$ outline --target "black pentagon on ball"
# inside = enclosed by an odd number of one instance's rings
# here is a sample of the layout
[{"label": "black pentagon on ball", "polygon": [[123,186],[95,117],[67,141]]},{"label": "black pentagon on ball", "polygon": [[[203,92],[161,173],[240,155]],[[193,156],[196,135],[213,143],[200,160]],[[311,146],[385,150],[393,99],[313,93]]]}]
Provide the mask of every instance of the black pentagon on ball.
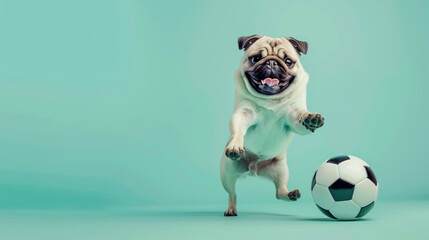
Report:
[{"label": "black pentagon on ball", "polygon": [[337,219],[335,216],[334,217],[330,211],[323,208],[316,204],[316,205],[323,214],[331,218],[336,219]]},{"label": "black pentagon on ball", "polygon": [[329,190],[332,196],[335,201],[344,201],[351,200],[353,196],[354,189],[354,185],[351,184],[341,179],[339,179],[335,182],[330,186],[329,185]]},{"label": "black pentagon on ball", "polygon": [[312,191],[316,183],[316,178],[317,170],[314,174],[312,181],[311,188]]},{"label": "black pentagon on ball", "polygon": [[326,161],[329,163],[337,164],[337,165],[344,161],[351,159],[346,155],[341,155],[339,156],[338,156],[331,158],[328,160]]},{"label": "black pentagon on ball", "polygon": [[377,187],[377,182],[376,178],[374,174],[370,168],[371,167],[365,166],[363,167],[365,168],[367,175],[368,179],[370,179]]},{"label": "black pentagon on ball", "polygon": [[364,207],[362,207],[360,211],[356,217],[357,218],[363,217],[365,215],[373,208],[375,203],[373,202]]}]

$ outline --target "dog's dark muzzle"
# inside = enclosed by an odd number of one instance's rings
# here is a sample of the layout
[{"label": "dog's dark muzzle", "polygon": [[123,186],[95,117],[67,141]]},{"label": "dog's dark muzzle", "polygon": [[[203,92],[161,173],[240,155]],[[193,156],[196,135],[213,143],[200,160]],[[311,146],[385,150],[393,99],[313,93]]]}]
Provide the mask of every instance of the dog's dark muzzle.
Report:
[{"label": "dog's dark muzzle", "polygon": [[289,75],[287,71],[281,63],[274,59],[269,59],[265,61],[254,67],[254,70],[246,72],[246,76],[254,89],[259,92],[266,95],[273,95],[281,92],[289,86],[293,77]]},{"label": "dog's dark muzzle", "polygon": [[256,67],[254,73],[254,77],[255,77],[260,80],[267,78],[273,78],[281,80],[286,78],[286,70],[282,67],[280,65],[277,61],[273,59],[269,59]]}]

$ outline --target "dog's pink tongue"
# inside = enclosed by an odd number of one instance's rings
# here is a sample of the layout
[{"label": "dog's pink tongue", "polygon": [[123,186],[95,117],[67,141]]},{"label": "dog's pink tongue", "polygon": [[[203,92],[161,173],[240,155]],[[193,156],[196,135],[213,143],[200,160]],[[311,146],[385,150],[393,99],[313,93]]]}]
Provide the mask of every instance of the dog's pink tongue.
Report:
[{"label": "dog's pink tongue", "polygon": [[272,86],[278,85],[279,84],[279,80],[277,79],[265,78],[267,79],[262,80],[261,83],[264,84],[265,84],[271,87]]}]

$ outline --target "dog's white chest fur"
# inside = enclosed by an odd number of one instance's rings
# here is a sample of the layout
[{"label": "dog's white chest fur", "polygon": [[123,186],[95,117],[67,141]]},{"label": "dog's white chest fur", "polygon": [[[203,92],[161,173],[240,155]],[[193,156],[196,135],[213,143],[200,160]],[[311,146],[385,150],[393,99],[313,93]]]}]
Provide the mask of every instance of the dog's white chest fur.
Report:
[{"label": "dog's white chest fur", "polygon": [[265,109],[257,109],[256,123],[249,127],[244,137],[244,145],[245,149],[255,154],[262,160],[272,158],[287,150],[288,147],[293,137],[293,133],[289,130],[284,113],[274,111]]}]

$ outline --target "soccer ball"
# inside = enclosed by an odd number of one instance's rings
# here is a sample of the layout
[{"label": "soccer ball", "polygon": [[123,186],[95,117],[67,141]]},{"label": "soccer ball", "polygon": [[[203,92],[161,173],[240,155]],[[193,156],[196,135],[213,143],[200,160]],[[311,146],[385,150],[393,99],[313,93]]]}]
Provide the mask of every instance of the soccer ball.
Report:
[{"label": "soccer ball", "polygon": [[312,196],[315,203],[322,213],[331,218],[342,220],[353,220],[361,217],[365,215],[372,209],[377,198],[378,190],[378,185],[374,173],[366,162],[356,157],[349,155],[344,155],[329,159],[320,165],[313,177],[311,187]]}]

